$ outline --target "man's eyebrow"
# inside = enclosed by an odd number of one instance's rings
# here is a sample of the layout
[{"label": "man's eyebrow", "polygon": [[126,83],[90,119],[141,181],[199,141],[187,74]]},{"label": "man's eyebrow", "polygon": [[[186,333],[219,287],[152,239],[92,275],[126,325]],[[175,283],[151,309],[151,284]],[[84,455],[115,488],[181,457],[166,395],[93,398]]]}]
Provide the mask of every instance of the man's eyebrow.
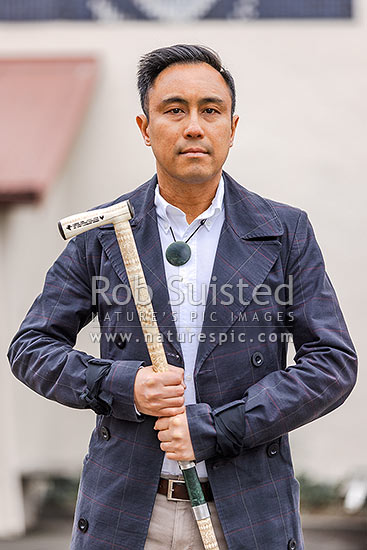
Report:
[{"label": "man's eyebrow", "polygon": [[199,101],[200,104],[211,103],[215,103],[219,105],[221,105],[225,103],[225,101],[219,97],[215,96],[211,96],[213,97],[208,97],[204,98]]},{"label": "man's eyebrow", "polygon": [[181,97],[177,96],[171,96],[173,97],[169,97],[162,100],[161,103],[165,104],[174,103],[188,104],[188,101]]},{"label": "man's eyebrow", "polygon": [[[181,104],[188,105],[188,101],[182,97],[178,96],[173,96],[168,98],[162,99],[161,104],[166,105],[172,103],[177,103]],[[213,97],[206,97],[199,100],[200,105],[208,103],[214,103],[219,105],[223,105],[225,103],[224,100],[219,97],[215,96],[211,96]]]}]

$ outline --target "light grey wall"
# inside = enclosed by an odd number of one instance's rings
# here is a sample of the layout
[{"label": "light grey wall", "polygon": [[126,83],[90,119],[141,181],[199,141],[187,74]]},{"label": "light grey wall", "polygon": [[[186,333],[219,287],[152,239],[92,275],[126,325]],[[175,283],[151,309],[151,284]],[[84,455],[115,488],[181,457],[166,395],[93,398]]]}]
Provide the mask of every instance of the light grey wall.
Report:
[{"label": "light grey wall", "polygon": [[[64,246],[57,232],[57,219],[108,201],[146,181],[155,172],[151,152],[143,144],[135,124],[135,115],[140,112],[135,85],[135,69],[140,55],[154,48],[180,42],[193,42],[209,45],[218,51],[236,79],[240,120],[236,141],[225,168],[243,185],[267,197],[298,206],[308,212],[324,254],[328,271],[335,286],[354,341],[359,349],[361,368],[358,385],[345,405],[332,414],[294,432],[291,437],[296,473],[305,471],[321,479],[337,481],[366,465],[367,442],[360,432],[367,420],[363,396],[367,376],[365,371],[363,286],[366,263],[363,235],[366,192],[364,182],[366,171],[367,21],[366,4],[357,2],[357,18],[353,21],[260,21],[228,23],[214,22],[178,25],[151,23],[118,23],[101,25],[93,23],[0,24],[0,55],[52,55],[92,53],[100,59],[100,73],[95,94],[82,129],[62,172],[44,201],[38,205],[9,207],[0,225],[4,250],[2,259],[4,286],[2,344],[6,347],[43,283],[45,272]],[[89,411],[77,411],[46,401],[15,381],[7,382],[12,394],[13,412],[14,466],[20,471],[47,469],[78,472],[94,420],[94,414]],[[96,355],[97,347],[89,341],[88,330],[84,329],[78,340],[78,347]],[[3,353],[0,369],[9,369]]]}]

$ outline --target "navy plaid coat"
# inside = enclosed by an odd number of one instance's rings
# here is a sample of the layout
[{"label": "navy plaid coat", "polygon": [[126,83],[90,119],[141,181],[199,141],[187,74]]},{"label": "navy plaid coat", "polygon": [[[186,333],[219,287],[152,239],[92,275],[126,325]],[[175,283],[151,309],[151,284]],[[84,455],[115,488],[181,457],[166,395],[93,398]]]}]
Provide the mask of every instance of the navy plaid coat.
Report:
[{"label": "navy plaid coat", "polygon": [[[197,404],[187,405],[188,424],[197,461],[205,460],[215,502],[229,550],[292,550],[303,548],[299,509],[299,485],[294,475],[287,433],[324,415],[342,404],[353,388],[356,378],[356,355],[312,229],[305,212],[293,207],[265,199],[245,189],[224,172],[225,192],[224,197],[225,217],[213,268],[217,280],[208,296],[202,333],[211,336],[200,341],[194,374]],[[85,233],[71,240],[47,274],[43,291],[33,304],[10,346],[8,355],[14,375],[38,393],[69,407],[86,408],[87,374],[98,367],[102,372],[97,399],[89,400],[90,406],[99,412],[84,461],[76,507],[71,546],[72,550],[143,550],[156,494],[164,455],[153,427],[156,418],[136,415],[133,400],[134,379],[139,365],[151,364],[133,303],[128,300],[128,281],[113,228],[109,225]],[[175,325],[170,312],[169,300],[154,204],[154,189],[158,179],[154,178],[114,202],[130,199],[136,211],[131,223],[147,282],[153,293],[153,303],[169,363],[184,367],[180,345],[175,339]],[[99,359],[74,349],[77,334],[97,313],[102,337]],[[236,285],[243,279],[243,295],[233,291],[233,300],[217,296],[222,284]],[[93,300],[92,281],[95,276],[107,276],[109,287],[101,280],[99,284],[106,291]],[[286,366],[287,337],[293,336],[296,352],[292,366]],[[254,300],[253,288],[262,284],[263,295]],[[286,286],[291,279],[293,287],[291,304]]]}]

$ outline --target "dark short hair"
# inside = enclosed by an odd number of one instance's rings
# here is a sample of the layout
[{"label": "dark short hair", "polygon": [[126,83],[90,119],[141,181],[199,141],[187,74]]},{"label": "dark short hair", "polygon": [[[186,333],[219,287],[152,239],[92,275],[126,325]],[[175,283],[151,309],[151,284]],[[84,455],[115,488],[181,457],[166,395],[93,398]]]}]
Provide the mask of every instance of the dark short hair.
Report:
[{"label": "dark short hair", "polygon": [[223,67],[222,62],[218,54],[210,48],[198,45],[184,44],[178,44],[168,47],[160,48],[152,51],[142,56],[138,64],[137,79],[137,83],[141,105],[144,113],[148,118],[148,103],[147,99],[149,90],[157,77],[162,71],[171,65],[176,64],[190,64],[207,63],[220,73],[228,86],[230,91],[232,100],[231,112],[232,118],[235,110],[236,97],[234,79],[228,70]]}]

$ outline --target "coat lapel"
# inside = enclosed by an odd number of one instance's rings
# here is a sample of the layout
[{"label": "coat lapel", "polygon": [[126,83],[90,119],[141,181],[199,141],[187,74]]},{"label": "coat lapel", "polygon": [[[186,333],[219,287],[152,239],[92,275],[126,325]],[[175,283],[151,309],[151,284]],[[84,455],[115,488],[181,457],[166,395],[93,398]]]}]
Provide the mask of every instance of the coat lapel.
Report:
[{"label": "coat lapel", "polygon": [[[227,174],[223,172],[225,187],[224,199],[225,219],[219,240],[213,268],[211,283],[207,299],[202,332],[207,333],[216,333],[216,338],[214,342],[208,337],[199,344],[195,368],[195,374],[199,370],[204,361],[218,343],[219,333],[228,331],[240,314],[247,306],[251,302],[254,288],[264,281],[279,255],[281,244],[277,238],[283,233],[283,227],[275,211],[268,201],[257,195],[248,191],[238,184]],[[243,286],[241,295],[237,286],[241,278]]]},{"label": "coat lapel", "polygon": [[[151,290],[152,302],[160,332],[164,334],[180,356],[182,356],[181,348],[177,340],[177,335],[170,305],[160,240],[154,204],[154,192],[157,181],[156,175],[151,180],[141,186],[132,194],[119,198],[116,202],[129,199],[133,206],[135,214],[130,222],[146,281]],[[116,272],[124,284],[129,284],[119,248],[112,225],[99,228],[98,237]]]},{"label": "coat lapel", "polygon": [[[275,211],[269,202],[239,185],[227,173],[223,172],[225,188],[224,197],[225,217],[215,257],[210,288],[207,299],[202,332],[227,332],[252,298],[254,288],[264,281],[279,255],[281,244],[278,238],[283,232],[283,227]],[[181,357],[182,354],[169,301],[169,297],[154,203],[154,191],[158,180],[156,176],[138,188],[132,193],[118,198],[114,203],[129,199],[134,208],[135,214],[131,221],[131,225],[147,283],[153,291],[152,301],[158,324],[160,330],[172,344]],[[112,224],[97,229],[99,239],[117,274],[124,284],[129,284]],[[195,368],[196,373],[219,340],[212,342],[209,337],[199,344]],[[236,286],[242,278],[243,292],[241,297]],[[223,293],[223,289],[234,297],[230,299]]]}]

